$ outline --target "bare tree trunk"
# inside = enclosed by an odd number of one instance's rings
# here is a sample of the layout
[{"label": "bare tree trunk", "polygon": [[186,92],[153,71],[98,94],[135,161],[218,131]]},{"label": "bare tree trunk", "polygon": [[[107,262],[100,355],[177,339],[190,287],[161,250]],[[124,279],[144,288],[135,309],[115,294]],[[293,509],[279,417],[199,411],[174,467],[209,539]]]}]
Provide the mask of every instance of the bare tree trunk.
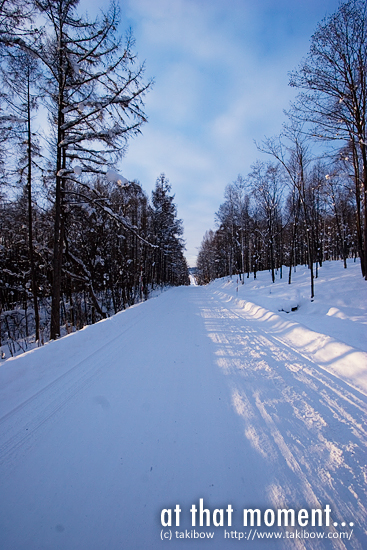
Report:
[{"label": "bare tree trunk", "polygon": [[363,243],[363,237],[361,215],[361,203],[360,180],[360,175],[359,167],[358,156],[354,139],[351,139],[352,148],[353,154],[354,178],[355,186],[356,210],[356,219],[357,241],[358,250],[360,258],[362,275],[364,278],[366,274],[365,265],[365,257]]},{"label": "bare tree trunk", "polygon": [[360,145],[362,157],[363,169],[363,174],[364,196],[364,234],[363,251],[364,259],[363,257],[364,263],[364,276],[367,281],[367,161],[366,146],[361,138]]},{"label": "bare tree trunk", "polygon": [[55,339],[60,336],[60,309],[61,287],[62,269],[63,247],[63,190],[64,184],[63,175],[63,169],[65,169],[65,156],[64,151],[61,145],[64,138],[64,132],[62,128],[64,123],[64,115],[63,111],[64,105],[64,96],[65,76],[63,64],[64,46],[62,39],[63,30],[62,25],[59,30],[58,59],[58,85],[59,89],[58,98],[57,140],[56,177],[55,211],[54,230],[53,280],[52,291],[51,325],[50,338]]},{"label": "bare tree trunk", "polygon": [[27,90],[27,160],[28,166],[27,183],[28,205],[28,230],[29,250],[29,254],[31,274],[31,281],[34,307],[35,325],[35,338],[37,342],[39,342],[40,336],[40,324],[38,303],[37,294],[37,284],[36,269],[34,259],[33,234],[33,222],[32,215],[33,211],[32,206],[32,144],[31,121],[31,109],[30,86],[30,76],[28,71]]}]

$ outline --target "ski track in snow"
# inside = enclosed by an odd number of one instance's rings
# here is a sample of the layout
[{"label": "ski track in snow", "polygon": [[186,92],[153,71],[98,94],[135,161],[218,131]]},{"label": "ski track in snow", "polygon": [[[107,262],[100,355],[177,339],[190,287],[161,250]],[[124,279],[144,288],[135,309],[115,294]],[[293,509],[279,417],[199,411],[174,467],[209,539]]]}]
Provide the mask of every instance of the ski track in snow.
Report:
[{"label": "ski track in snow", "polygon": [[[367,438],[365,417],[367,400],[366,396],[252,323],[234,302],[229,302],[209,287],[176,288],[103,322],[4,364],[10,392],[2,385],[0,415],[0,550],[91,550],[208,548],[217,549],[252,547],[256,549],[367,549],[366,456]],[[215,532],[214,540],[160,540],[160,511],[181,504],[181,527],[174,530],[192,529],[189,509],[202,498],[207,509],[234,507],[234,530],[249,531],[242,524],[242,508],[322,508],[329,504],[338,527],[330,532],[342,531],[341,522],[354,522],[352,540],[281,540],[244,542],[223,539],[223,527],[195,528]],[[16,374],[37,366],[47,366],[45,378],[25,385]]]}]

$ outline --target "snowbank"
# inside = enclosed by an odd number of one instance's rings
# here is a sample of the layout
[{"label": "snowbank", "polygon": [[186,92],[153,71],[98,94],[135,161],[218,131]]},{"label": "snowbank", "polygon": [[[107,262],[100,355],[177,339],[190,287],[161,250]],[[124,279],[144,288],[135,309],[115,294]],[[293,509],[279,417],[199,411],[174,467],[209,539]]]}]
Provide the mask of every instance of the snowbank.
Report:
[{"label": "snowbank", "polygon": [[264,331],[336,376],[348,384],[353,386],[367,395],[367,284],[361,276],[359,263],[349,260],[346,271],[341,262],[326,262],[319,270],[318,277],[315,281],[315,297],[312,302],[309,297],[309,270],[304,267],[297,267],[297,271],[292,274],[292,284],[288,285],[288,271],[284,270],[282,280],[278,272],[276,281],[273,285],[268,272],[259,272],[256,279],[246,277],[243,284],[237,276],[221,279],[212,283],[211,287],[221,298],[225,302],[233,304],[239,314],[258,323]]}]

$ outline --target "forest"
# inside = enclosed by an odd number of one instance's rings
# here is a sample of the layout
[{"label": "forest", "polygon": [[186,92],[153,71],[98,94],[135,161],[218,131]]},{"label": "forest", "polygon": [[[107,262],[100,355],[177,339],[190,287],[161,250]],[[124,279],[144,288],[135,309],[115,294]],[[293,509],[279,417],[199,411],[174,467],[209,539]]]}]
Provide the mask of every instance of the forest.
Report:
[{"label": "forest", "polygon": [[312,37],[309,53],[296,69],[290,73],[289,84],[297,89],[298,95],[286,113],[286,121],[280,134],[257,143],[258,150],[263,153],[263,160],[255,160],[248,175],[240,175],[225,188],[224,200],[216,214],[217,229],[207,231],[200,246],[197,264],[197,276],[199,284],[205,284],[218,277],[239,274],[241,281],[260,270],[269,270],[274,283],[276,271],[291,283],[293,268],[300,264],[308,265],[310,272],[310,297],[314,299],[318,269],[324,261],[341,259],[347,268],[347,258],[358,258],[361,268],[361,276],[367,279],[367,157],[366,153],[367,49],[366,1],[352,0],[340,4],[339,9],[320,23]]},{"label": "forest", "polygon": [[[127,151],[129,140],[138,137],[148,120],[144,102],[154,83],[145,78],[145,66],[137,59],[132,31],[120,32],[122,16],[118,4],[112,2],[95,20],[79,13],[79,0],[4,0],[0,4],[0,172],[0,349],[6,345],[11,355],[85,327],[147,298],[159,286],[189,284],[188,268],[184,254],[183,223],[179,220],[170,182],[164,173],[158,175],[152,197],[148,197],[139,181],[127,181],[119,164]],[[285,114],[286,120],[279,135],[265,138],[257,145],[262,160],[254,160],[249,173],[228,184],[216,216],[216,229],[207,231],[199,248],[196,276],[199,284],[205,284],[218,277],[237,274],[242,281],[261,270],[269,270],[273,283],[277,273],[292,283],[292,272],[300,263],[309,266],[311,300],[315,295],[315,281],[322,263],[330,259],[359,261],[362,275],[367,280],[367,155],[366,148],[367,58],[366,1],[348,0],[316,27],[308,54],[289,75],[289,84],[299,93]]]},{"label": "forest", "polygon": [[3,0],[0,5],[0,72],[1,84],[0,109],[0,344],[9,356],[82,328],[147,298],[159,286],[189,284],[188,269],[184,255],[183,226],[178,217],[170,182],[164,174],[158,175],[152,197],[148,197],[139,181],[129,181],[119,173],[119,163],[125,154],[129,140],[139,135],[148,118],[144,110],[144,99],[154,83],[144,80],[144,63],[139,63],[134,52],[134,38],[129,30],[122,36],[119,30],[121,15],[118,5],[112,2],[106,11],[93,20],[78,13],[78,0]]}]

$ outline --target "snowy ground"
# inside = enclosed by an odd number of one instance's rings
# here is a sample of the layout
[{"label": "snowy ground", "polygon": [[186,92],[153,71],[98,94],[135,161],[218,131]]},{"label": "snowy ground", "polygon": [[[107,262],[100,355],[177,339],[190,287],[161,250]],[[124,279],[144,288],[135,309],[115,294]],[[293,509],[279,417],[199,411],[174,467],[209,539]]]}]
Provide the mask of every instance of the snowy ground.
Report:
[{"label": "snowy ground", "polygon": [[[367,549],[366,448],[367,373],[366,324],[367,285],[360,277],[358,264],[350,264],[347,271],[335,262],[324,265],[316,282],[316,299],[309,302],[307,270],[298,268],[291,287],[279,280],[270,285],[268,272],[237,286],[237,278],[219,280],[206,287],[189,286],[174,289],[90,327],[0,365],[0,550],[101,550],[181,548],[328,549]],[[263,523],[281,508],[295,509],[296,519],[300,510],[326,509],[331,506],[331,525],[326,528],[327,513],[322,513],[323,526],[268,527]],[[210,512],[210,527],[192,525],[191,506],[199,507],[200,498]],[[261,527],[243,526],[243,508],[260,509]],[[178,504],[182,510],[178,528],[172,512],[172,526],[161,525],[161,510],[173,510]],[[289,305],[298,305],[298,311],[284,313]],[[228,526],[229,506],[233,506],[232,525]],[[164,512],[162,520],[167,524],[170,512]],[[206,531],[214,538],[202,538]]]},{"label": "snowy ground", "polygon": [[359,262],[348,260],[348,269],[344,269],[342,262],[325,262],[318,273],[318,277],[315,281],[315,298],[310,300],[310,282],[309,271],[306,267],[298,266],[292,274],[292,284],[288,285],[288,269],[284,269],[282,279],[279,271],[276,276],[276,281],[273,285],[269,272],[258,272],[256,280],[245,276],[243,286],[239,277],[225,278],[216,281],[210,286],[222,300],[232,302],[236,300],[248,320],[258,321],[258,326],[316,362],[321,366],[363,391],[367,396],[367,286],[362,279]]}]

